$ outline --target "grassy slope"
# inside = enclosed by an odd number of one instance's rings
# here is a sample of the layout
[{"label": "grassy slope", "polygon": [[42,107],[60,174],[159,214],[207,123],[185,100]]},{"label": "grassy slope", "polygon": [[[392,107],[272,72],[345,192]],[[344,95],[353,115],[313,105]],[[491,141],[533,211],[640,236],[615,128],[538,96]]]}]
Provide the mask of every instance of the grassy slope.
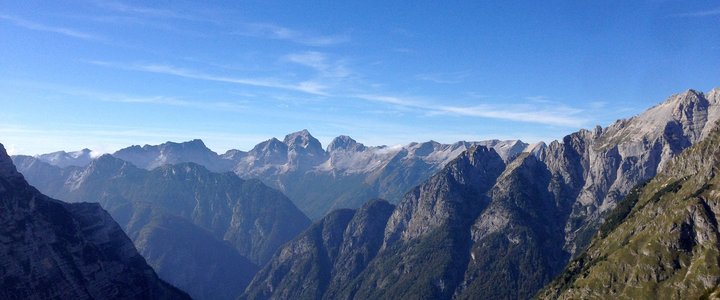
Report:
[{"label": "grassy slope", "polygon": [[717,216],[720,211],[720,179],[717,175],[720,164],[720,129],[702,142],[690,148],[672,162],[661,174],[626,197],[603,225],[586,252],[570,263],[564,272],[538,294],[538,298],[559,298],[564,299],[591,298],[645,299],[670,298],[696,299],[709,296],[717,289],[720,282],[720,235],[718,231]]}]

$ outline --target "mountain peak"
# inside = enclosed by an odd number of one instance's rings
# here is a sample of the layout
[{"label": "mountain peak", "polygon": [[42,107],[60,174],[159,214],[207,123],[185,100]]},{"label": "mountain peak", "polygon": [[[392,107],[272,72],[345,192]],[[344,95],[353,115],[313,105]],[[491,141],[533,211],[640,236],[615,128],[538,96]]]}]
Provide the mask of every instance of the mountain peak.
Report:
[{"label": "mountain peak", "polygon": [[330,144],[329,144],[327,148],[327,152],[331,152],[337,150],[345,150],[362,151],[367,148],[362,144],[357,142],[349,136],[345,135],[340,135],[332,140]]},{"label": "mountain peak", "polygon": [[286,145],[275,137],[274,137],[267,140],[256,145],[250,152],[261,152],[272,151],[276,152],[282,149],[286,151],[287,145]]},{"label": "mountain peak", "polygon": [[689,89],[687,90],[682,94],[686,94],[688,95],[690,94],[699,95],[703,93],[694,89]]},{"label": "mountain peak", "polygon": [[663,103],[659,106],[666,105],[670,105],[675,107],[680,106],[686,106],[687,104],[696,103],[700,101],[705,99],[704,94],[700,92],[693,89],[689,89],[681,93],[675,94],[671,96]]},{"label": "mountain peak", "polygon": [[303,129],[303,130],[286,135],[283,142],[289,146],[301,144],[302,145],[307,145],[310,141],[315,140],[316,140],[310,133],[307,129]]},{"label": "mountain peak", "polygon": [[204,143],[201,139],[192,139],[192,140],[181,142],[165,141],[167,142],[157,145],[152,145],[146,144],[141,147],[138,145],[134,145],[119,150],[115,153],[122,152],[129,152],[152,151],[158,151],[159,149],[174,148],[178,147],[191,148],[203,148],[208,149]]},{"label": "mountain peak", "polygon": [[197,139],[187,141],[178,143],[169,141],[159,145],[146,145],[141,148],[137,146],[133,146],[119,150],[112,155],[116,157],[133,164],[141,168],[150,169],[166,164],[173,164],[185,162],[194,162],[205,166],[209,169],[215,171],[228,171],[230,168],[225,161],[221,162],[220,156],[206,146],[202,140]]},{"label": "mountain peak", "polygon": [[195,139],[185,142],[184,143],[184,144],[201,145],[204,147],[205,146],[204,142],[200,139]]},{"label": "mountain peak", "polygon": [[165,143],[160,145],[160,147],[167,147],[176,146],[195,149],[201,149],[199,148],[207,149],[206,145],[204,143],[201,139],[194,139],[187,141],[178,143],[169,141]]},{"label": "mountain peak", "polygon": [[695,141],[708,133],[712,126],[706,126],[714,123],[720,115],[720,108],[714,104],[713,94],[709,94],[710,98],[706,98],[705,94],[692,89],[680,93],[672,95],[660,104],[656,105],[640,114],[628,119],[621,119],[601,131],[597,131],[600,142],[595,144],[603,149],[625,141],[641,141],[645,139],[651,140],[662,135],[667,135],[674,138],[672,146]]},{"label": "mountain peak", "polygon": [[720,87],[717,87],[711,90],[706,94],[706,98],[712,103],[717,105],[720,104]]},{"label": "mountain peak", "polygon": [[300,152],[306,152],[310,154],[316,154],[321,156],[325,154],[319,141],[311,135],[307,129],[302,129],[304,130],[300,131],[286,135],[286,136],[283,142],[287,145],[290,150],[295,150],[304,149]]}]

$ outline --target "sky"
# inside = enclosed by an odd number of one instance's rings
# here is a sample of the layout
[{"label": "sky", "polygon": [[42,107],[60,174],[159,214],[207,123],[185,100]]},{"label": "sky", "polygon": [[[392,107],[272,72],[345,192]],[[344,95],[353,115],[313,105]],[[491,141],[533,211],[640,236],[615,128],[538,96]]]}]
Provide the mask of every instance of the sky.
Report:
[{"label": "sky", "polygon": [[582,128],[608,125],[618,119],[633,116],[675,94],[690,89],[705,91],[720,86],[720,2],[712,1],[238,1],[0,1],[0,141],[11,154],[34,154],[85,148],[108,153],[127,146],[200,139],[219,154],[229,149],[248,150],[261,141],[307,129],[325,145],[335,136],[348,135],[367,145],[393,145],[433,140],[449,144],[458,140],[519,139],[528,142],[551,141]]}]

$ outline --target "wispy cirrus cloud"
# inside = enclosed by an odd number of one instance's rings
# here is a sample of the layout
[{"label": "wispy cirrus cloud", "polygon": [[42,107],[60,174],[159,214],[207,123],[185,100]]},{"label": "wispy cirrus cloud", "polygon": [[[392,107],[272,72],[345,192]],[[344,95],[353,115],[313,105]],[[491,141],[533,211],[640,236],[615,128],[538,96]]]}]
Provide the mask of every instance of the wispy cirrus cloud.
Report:
[{"label": "wispy cirrus cloud", "polygon": [[348,42],[350,41],[350,37],[343,35],[321,35],[313,34],[269,23],[250,23],[246,24],[241,24],[239,29],[234,32],[235,34],[245,36],[289,41],[309,46],[331,46]]},{"label": "wispy cirrus cloud", "polygon": [[242,112],[248,108],[243,101],[219,101],[192,99],[188,99],[162,95],[142,96],[103,91],[42,82],[14,81],[9,83],[14,86],[30,88],[48,92],[52,94],[58,94],[70,96],[74,99],[78,99],[107,102],[138,104],[160,105],[184,107],[197,109]]},{"label": "wispy cirrus cloud", "polygon": [[541,103],[551,103],[550,97],[542,95],[536,95],[532,96],[527,96],[523,98],[525,99],[532,102]]},{"label": "wispy cirrus cloud", "polygon": [[379,102],[409,108],[417,109],[433,115],[438,115],[436,114],[488,118],[558,126],[573,127],[579,127],[585,124],[588,120],[578,115],[584,110],[561,105],[545,105],[533,104],[497,105],[487,104],[467,106],[439,105],[414,99],[383,95],[355,95],[354,97],[368,101]]},{"label": "wispy cirrus cloud", "polygon": [[460,83],[471,76],[470,72],[466,71],[461,71],[459,72],[448,72],[428,73],[424,73],[415,75],[415,78],[419,80],[426,81],[443,84],[451,84]]},{"label": "wispy cirrus cloud", "polygon": [[417,100],[385,95],[367,94],[362,94],[353,96],[356,98],[376,102],[408,107],[417,108],[430,108],[430,106],[422,103]]},{"label": "wispy cirrus cloud", "polygon": [[490,118],[550,125],[573,127],[580,127],[588,121],[576,115],[584,110],[567,107],[554,108],[529,106],[514,106],[509,107],[492,105],[478,105],[469,107],[455,106],[441,106],[437,107],[438,113],[447,114],[452,114],[464,116]]},{"label": "wispy cirrus cloud", "polygon": [[172,19],[178,19],[196,21],[204,21],[208,19],[188,14],[181,13],[177,11],[167,9],[144,7],[146,6],[130,5],[125,3],[113,1],[98,1],[93,3],[98,7],[109,11],[129,15],[135,15],[159,18]]},{"label": "wispy cirrus cloud", "polygon": [[153,104],[160,105],[166,105],[192,108],[218,110],[225,111],[243,111],[248,108],[244,105],[235,102],[218,101],[203,101],[179,99],[179,98],[164,96],[136,97],[124,95],[104,94],[95,93],[96,97],[103,101],[126,103]]},{"label": "wispy cirrus cloud", "polygon": [[716,16],[720,15],[720,7],[717,7],[717,8],[700,11],[691,12],[678,14],[675,16],[680,17],[699,17]]},{"label": "wispy cirrus cloud", "polygon": [[[172,9],[143,6],[115,1],[95,1],[95,5],[107,11],[120,15],[143,19],[144,20],[111,17],[116,20],[123,20],[138,23],[156,24],[157,20],[172,20],[211,23],[217,26],[220,32],[244,36],[268,39],[282,40],[310,46],[323,47],[345,43],[350,41],[350,37],[346,35],[330,35],[318,34],[266,22],[246,22],[230,21],[226,18],[230,12],[223,9],[196,6],[183,11],[173,7]],[[166,26],[165,29],[178,31],[176,27]]]},{"label": "wispy cirrus cloud", "polygon": [[107,40],[104,37],[97,35],[77,30],[64,27],[47,25],[32,21],[19,17],[8,15],[0,15],[0,20],[4,20],[16,26],[32,30],[59,34],[70,37],[75,38],[88,40],[103,41]]},{"label": "wispy cirrus cloud", "polygon": [[342,61],[333,61],[324,53],[313,51],[307,51],[305,52],[288,54],[283,57],[284,60],[297,64],[311,68],[318,72],[324,77],[342,78],[349,76],[351,73]]},{"label": "wispy cirrus cloud", "polygon": [[89,63],[100,66],[116,68],[121,69],[168,75],[199,80],[221,82],[251,86],[277,89],[288,90],[316,95],[326,95],[326,86],[318,82],[312,81],[304,81],[297,83],[285,83],[275,79],[269,78],[247,78],[224,76],[208,74],[200,71],[161,64],[123,64],[111,62],[99,61],[89,61]]}]

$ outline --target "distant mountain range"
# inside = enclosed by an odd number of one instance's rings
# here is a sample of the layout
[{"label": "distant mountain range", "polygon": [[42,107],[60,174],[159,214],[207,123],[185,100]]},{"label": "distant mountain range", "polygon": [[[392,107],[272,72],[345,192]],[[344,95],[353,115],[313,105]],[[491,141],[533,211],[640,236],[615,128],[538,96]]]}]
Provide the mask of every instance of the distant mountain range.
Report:
[{"label": "distant mountain range", "polygon": [[45,193],[68,202],[99,202],[122,227],[141,253],[162,278],[190,293],[196,299],[234,299],[240,294],[260,266],[270,259],[276,249],[306,228],[310,222],[283,194],[266,186],[257,180],[243,180],[232,173],[214,173],[199,165],[192,163],[162,166],[149,171],[109,155],[103,155],[84,167],[59,168],[34,157],[15,155],[14,160],[29,182]]},{"label": "distant mountain range", "polygon": [[159,279],[117,224],[99,205],[87,203],[69,204],[45,196],[29,185],[14,166],[4,147],[0,145],[0,298],[5,299],[190,299],[188,295]]},{"label": "distant mountain range", "polygon": [[[207,148],[200,139],[181,143],[168,142],[160,145],[133,146],[116,151],[113,156],[149,170],[168,164],[191,162],[201,165],[214,172],[232,171],[244,179],[259,179],[264,183],[283,192],[307,215],[313,219],[320,218],[333,209],[342,208],[358,208],[370,198],[383,198],[395,203],[410,189],[428,178],[461,153],[474,145],[483,145],[493,148],[506,161],[524,151],[530,151],[532,146],[517,140],[505,141],[493,140],[477,142],[459,142],[452,144],[442,144],[432,141],[392,147],[385,146],[369,147],[357,142],[348,136],[338,136],[324,150],[318,140],[305,130],[286,135],[283,141],[273,138],[256,145],[251,151],[230,150],[220,155]],[[59,152],[37,156],[40,160],[56,166],[85,166],[91,162],[88,150],[68,153]],[[88,153],[83,156],[76,153]]]}]

